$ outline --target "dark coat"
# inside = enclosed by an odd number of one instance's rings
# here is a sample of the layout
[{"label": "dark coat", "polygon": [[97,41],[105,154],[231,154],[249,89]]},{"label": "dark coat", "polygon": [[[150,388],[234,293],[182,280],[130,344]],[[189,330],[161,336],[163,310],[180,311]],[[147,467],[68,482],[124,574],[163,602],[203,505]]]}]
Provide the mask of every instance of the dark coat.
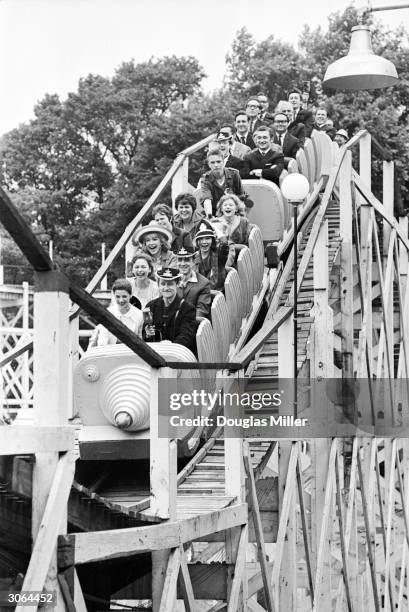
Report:
[{"label": "dark coat", "polygon": [[232,168],[238,170],[240,174],[242,170],[244,165],[243,160],[231,154],[230,154],[226,161],[225,166],[227,168]]},{"label": "dark coat", "polygon": [[294,122],[294,121],[289,124],[287,131],[293,136],[299,140],[301,144],[303,144],[305,140],[306,136],[306,127],[304,123]]},{"label": "dark coat", "polygon": [[210,199],[212,202],[212,211],[215,216],[217,204],[221,197],[226,193],[232,193],[238,196],[246,196],[243,188],[238,170],[226,167],[224,170],[225,178],[224,188],[218,184],[216,179],[211,171],[209,171],[202,175],[200,183],[201,183],[200,192],[200,202],[203,203],[205,199]]},{"label": "dark coat", "polygon": [[332,123],[326,123],[320,126],[317,125],[319,124],[314,123],[313,128],[317,130],[318,131],[322,131],[328,135],[331,139],[332,141],[335,135],[336,131],[336,130]]},{"label": "dark coat", "polygon": [[[154,325],[156,330],[155,341],[168,340],[185,346],[191,350],[194,350],[197,325],[196,320],[196,313],[193,305],[177,296],[167,310],[165,307],[163,298],[159,297],[149,302],[146,307],[151,310]],[[144,324],[142,336],[146,341],[145,329]]]},{"label": "dark coat", "polygon": [[[294,158],[295,159],[297,151],[301,148],[301,144],[297,138],[293,136],[287,131],[284,137],[284,141],[282,146],[284,157]],[[281,146],[281,141],[278,135],[275,132],[274,135],[273,142]]]},{"label": "dark coat", "polygon": [[257,178],[250,174],[250,171],[254,169],[262,169],[262,178],[275,182],[277,185],[279,182],[279,177],[284,167],[284,157],[282,153],[271,149],[263,156],[258,149],[256,149],[244,157],[244,168],[242,172],[242,178],[249,179]]},{"label": "dark coat", "polygon": [[210,284],[209,280],[200,274],[196,272],[197,282],[187,282],[186,286],[179,286],[177,293],[195,307],[196,311],[196,317],[209,318],[210,314],[211,302]]},{"label": "dark coat", "polygon": [[193,249],[193,245],[191,233],[174,225],[173,224],[172,230],[173,238],[171,246],[171,250],[175,253],[179,251],[182,246],[189,249]]},{"label": "dark coat", "polygon": [[[251,148],[250,149],[252,150],[257,147],[256,146],[252,135],[249,131],[248,133],[245,141],[246,142],[242,143]],[[240,138],[236,132],[234,139],[238,142],[242,142]]]}]

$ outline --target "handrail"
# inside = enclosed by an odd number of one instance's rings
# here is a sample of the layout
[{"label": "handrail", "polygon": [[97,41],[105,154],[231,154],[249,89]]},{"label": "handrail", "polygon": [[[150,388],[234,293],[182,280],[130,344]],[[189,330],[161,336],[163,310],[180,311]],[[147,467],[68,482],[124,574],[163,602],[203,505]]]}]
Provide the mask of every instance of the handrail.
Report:
[{"label": "handrail", "polygon": [[15,348],[7,352],[4,357],[0,360],[0,368],[2,368],[15,359],[16,359],[29,349],[30,351],[33,347],[33,340],[29,340],[16,346]]}]

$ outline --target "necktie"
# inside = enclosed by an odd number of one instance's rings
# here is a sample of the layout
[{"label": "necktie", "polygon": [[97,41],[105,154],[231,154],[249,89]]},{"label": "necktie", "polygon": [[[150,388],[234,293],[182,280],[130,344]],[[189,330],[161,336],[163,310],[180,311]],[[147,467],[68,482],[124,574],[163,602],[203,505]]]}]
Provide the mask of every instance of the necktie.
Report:
[{"label": "necktie", "polygon": [[245,137],[241,137],[241,140],[242,144],[246,144],[246,138]]}]

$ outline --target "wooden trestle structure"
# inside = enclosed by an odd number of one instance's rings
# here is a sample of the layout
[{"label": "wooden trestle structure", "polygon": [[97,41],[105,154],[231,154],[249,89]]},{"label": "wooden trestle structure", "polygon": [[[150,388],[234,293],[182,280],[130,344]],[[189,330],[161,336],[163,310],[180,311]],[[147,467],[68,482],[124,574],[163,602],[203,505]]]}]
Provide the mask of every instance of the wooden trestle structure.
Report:
[{"label": "wooden trestle structure", "polygon": [[[24,383],[34,402],[31,424],[0,425],[0,592],[13,585],[4,568],[21,572],[23,591],[57,590],[57,610],[109,610],[109,600],[152,601],[148,608],[157,612],[190,611],[303,612],[409,610],[409,443],[403,432],[409,422],[407,385],[409,362],[409,299],[408,266],[409,242],[407,218],[393,218],[393,161],[383,161],[382,202],[371,191],[371,134],[361,130],[341,150],[315,131],[292,169],[303,172],[310,181],[311,191],[299,213],[298,296],[298,378],[311,386],[322,379],[383,381],[387,392],[381,410],[375,410],[372,400],[353,412],[354,395],[345,394],[340,402],[340,420],[326,402],[313,438],[306,439],[302,428],[289,428],[286,435],[267,438],[222,437],[216,429],[179,473],[176,441],[158,437],[157,384],[182,365],[169,362],[128,331],[90,295],[171,180],[173,195],[188,190],[188,158],[209,143],[211,136],[181,154],[84,292],[55,267],[19,216],[5,192],[0,192],[0,219],[36,270],[32,337],[27,338],[28,319],[22,340],[7,345],[0,364],[4,371],[14,370],[33,348],[33,391],[27,378]],[[101,469],[95,482],[81,483],[74,475],[78,455],[72,418],[72,368],[78,358],[78,308],[98,319],[152,367],[149,481],[137,489],[134,468],[109,474]],[[292,225],[287,221],[277,251],[287,256],[276,270],[265,270],[245,313],[236,311],[236,336],[221,361],[188,365],[189,369],[213,367],[228,381],[241,377],[251,391],[263,390],[267,379],[292,377],[293,328]],[[246,340],[264,299],[268,307],[260,328],[250,340]],[[352,152],[359,147],[359,169],[353,169]],[[402,378],[401,388],[390,382]],[[303,416],[310,415],[308,401]]]}]

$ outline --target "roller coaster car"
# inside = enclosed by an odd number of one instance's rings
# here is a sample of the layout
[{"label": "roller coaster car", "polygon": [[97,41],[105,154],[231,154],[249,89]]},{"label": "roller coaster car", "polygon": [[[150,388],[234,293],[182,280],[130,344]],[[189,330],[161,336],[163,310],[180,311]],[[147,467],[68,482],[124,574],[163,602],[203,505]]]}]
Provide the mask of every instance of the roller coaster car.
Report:
[{"label": "roller coaster car", "polygon": [[[123,344],[90,348],[74,369],[74,401],[75,409],[83,422],[79,440],[80,457],[84,459],[118,459],[149,458],[150,416],[153,410],[157,411],[157,395],[154,369]],[[152,348],[169,361],[195,362],[196,358],[190,350],[181,345],[165,341],[151,344]],[[187,456],[193,453],[199,441],[200,433],[193,427],[182,432],[183,438],[180,442],[178,451],[180,455]],[[181,373],[177,370],[173,370],[173,375],[176,379]],[[189,376],[184,375],[183,381],[188,380]],[[190,372],[193,378],[197,374]]]}]

